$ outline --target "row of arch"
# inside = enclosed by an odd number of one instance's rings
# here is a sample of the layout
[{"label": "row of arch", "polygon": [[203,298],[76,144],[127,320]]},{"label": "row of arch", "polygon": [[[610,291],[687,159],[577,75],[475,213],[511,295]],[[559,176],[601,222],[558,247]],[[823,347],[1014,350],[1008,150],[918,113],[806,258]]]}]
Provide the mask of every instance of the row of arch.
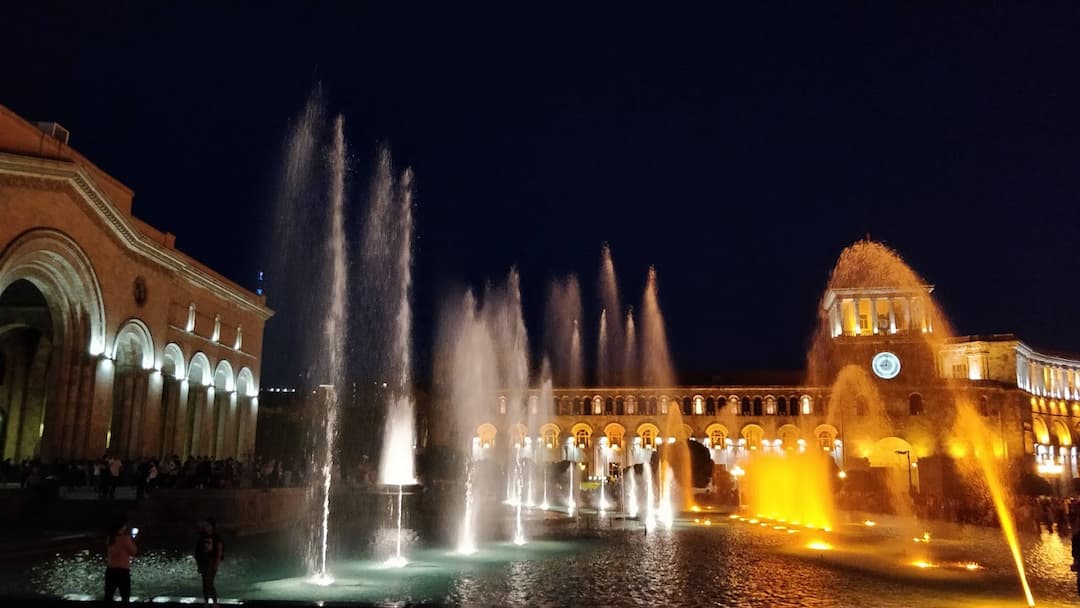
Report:
[{"label": "row of arch", "polygon": [[[777,429],[775,439],[767,440],[765,429],[756,424],[746,424],[740,428],[737,437],[733,437],[727,427],[719,422],[708,425],[700,441],[712,449],[723,449],[736,448],[755,450],[761,447],[774,447],[792,450],[805,448],[807,444],[803,429],[793,424],[784,424]],[[601,430],[586,422],[578,422],[569,427],[565,441],[563,437],[563,429],[556,423],[550,422],[541,425],[536,439],[543,448],[554,449],[566,443],[578,448],[589,448],[593,446],[593,436],[598,433],[607,440],[606,445],[615,448],[628,447],[627,427],[618,422],[609,422]],[[665,440],[660,427],[652,422],[642,422],[635,428],[633,436],[640,439],[639,446],[651,449]],[[833,425],[821,424],[815,427],[811,434],[820,449],[830,451],[834,449],[838,431]],[[483,449],[495,447],[498,430],[494,424],[484,423],[477,427],[474,441]],[[516,446],[531,445],[532,440],[527,427],[522,424],[514,424],[509,429],[510,443]],[[685,424],[673,435],[668,435],[667,440],[683,439],[698,440],[690,426]]]},{"label": "row of arch", "polygon": [[[679,408],[684,416],[704,415],[711,416],[722,413],[725,407],[736,415],[753,416],[793,416],[814,414],[815,399],[809,395],[796,394],[775,396],[771,394],[755,396],[721,395],[717,396],[696,394],[692,396],[677,396],[673,398],[666,395],[653,396],[637,395],[603,397],[599,395],[574,397],[554,397],[554,411],[561,416],[600,415],[666,415],[673,405]],[[499,396],[499,414],[505,414],[507,410],[506,396]],[[529,400],[530,413],[537,414],[538,400],[533,395]]]}]

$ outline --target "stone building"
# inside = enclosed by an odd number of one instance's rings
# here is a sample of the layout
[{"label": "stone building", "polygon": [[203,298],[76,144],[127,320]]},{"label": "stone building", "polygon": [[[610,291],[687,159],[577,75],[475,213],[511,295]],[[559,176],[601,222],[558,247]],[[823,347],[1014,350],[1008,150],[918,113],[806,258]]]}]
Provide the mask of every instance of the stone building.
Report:
[{"label": "stone building", "polygon": [[263,328],[271,313],[261,295],[257,296],[176,249],[175,235],[155,229],[132,215],[133,192],[69,146],[67,131],[55,123],[31,124],[0,105],[0,431],[0,449],[4,458],[96,458],[108,451],[124,457],[156,456],[166,454],[246,458],[253,451]]},{"label": "stone building", "polygon": [[[755,452],[823,451],[844,471],[876,469],[919,488],[921,476],[930,493],[940,493],[948,477],[941,468],[942,461],[962,459],[980,451],[1045,477],[1064,491],[1078,474],[1077,443],[1080,438],[1080,359],[1035,350],[1012,335],[946,337],[942,329],[948,325],[932,304],[930,285],[894,286],[860,282],[831,286],[822,299],[814,350],[803,383],[654,387],[556,388],[544,399],[534,390],[516,405],[506,392],[494,397],[487,417],[477,420],[471,443],[474,457],[504,459],[513,452],[538,462],[567,460],[584,464],[593,478],[648,460],[659,442],[689,438],[707,446],[717,467],[732,470]],[[930,466],[923,476],[918,464],[925,458]],[[972,414],[960,416],[961,407]]]}]

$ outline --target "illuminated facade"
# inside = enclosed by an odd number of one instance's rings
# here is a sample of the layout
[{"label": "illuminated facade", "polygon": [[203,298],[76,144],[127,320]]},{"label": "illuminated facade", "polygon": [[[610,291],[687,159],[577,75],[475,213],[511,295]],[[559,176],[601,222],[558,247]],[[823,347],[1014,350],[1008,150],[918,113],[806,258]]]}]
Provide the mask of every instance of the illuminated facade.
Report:
[{"label": "illuminated facade", "polygon": [[32,125],[0,105],[0,289],[0,449],[4,458],[97,458],[107,451],[127,458],[168,454],[243,458],[252,453],[258,406],[258,387],[263,328],[271,313],[264,300],[175,249],[175,236],[161,232],[132,215],[133,192],[67,145],[68,133],[55,123]]},{"label": "illuminated facade", "polygon": [[[828,289],[821,303],[818,337],[803,384],[705,386],[657,388],[622,387],[554,389],[550,403],[540,403],[539,393],[533,390],[516,409],[502,393],[491,403],[491,416],[478,422],[472,442],[475,458],[505,457],[507,443],[523,446],[524,456],[539,461],[569,460],[588,464],[589,474],[595,476],[645,461],[658,441],[673,441],[676,433],[702,443],[711,451],[714,463],[730,470],[753,452],[822,450],[844,470],[893,469],[929,492],[945,483],[939,467],[923,472],[919,460],[937,456],[964,458],[975,448],[956,427],[957,402],[964,401],[978,414],[995,456],[1015,462],[1052,480],[1067,481],[1078,476],[1076,444],[1080,433],[1080,360],[1038,352],[1011,335],[947,338],[937,336],[944,324],[931,304],[932,287],[898,288],[854,286]],[[678,408],[683,429],[667,429],[670,408]]]}]

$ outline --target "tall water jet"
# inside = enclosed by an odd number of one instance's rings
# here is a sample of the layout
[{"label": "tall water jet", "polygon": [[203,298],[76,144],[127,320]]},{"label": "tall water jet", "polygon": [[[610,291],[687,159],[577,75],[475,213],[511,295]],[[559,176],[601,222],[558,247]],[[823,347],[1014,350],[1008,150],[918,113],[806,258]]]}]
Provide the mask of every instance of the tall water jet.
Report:
[{"label": "tall water jet", "polygon": [[575,512],[577,503],[575,495],[576,493],[576,488],[574,480],[574,473],[575,463],[571,462],[568,468],[569,476],[567,504],[568,516],[573,517]]},{"label": "tall water jet", "polygon": [[782,452],[782,448],[769,448],[754,450],[747,461],[745,477],[741,485],[748,500],[751,512],[769,518],[828,530],[834,525],[832,469],[827,456],[818,451],[806,453]]},{"label": "tall water jet", "polygon": [[396,533],[395,552],[387,564],[401,567],[407,563],[402,551],[403,529],[404,487],[416,484],[414,456],[415,432],[414,405],[412,390],[410,346],[412,321],[410,308],[412,240],[412,172],[406,168],[398,181],[394,179],[389,152],[384,149],[380,155],[363,233],[362,266],[368,317],[368,338],[377,358],[377,372],[384,376],[387,390],[386,413],[379,465],[379,484],[394,488],[396,495]]},{"label": "tall water jet", "polygon": [[474,527],[474,512],[473,477],[474,464],[471,458],[466,467],[465,492],[464,510],[457,548],[457,552],[462,555],[473,555],[476,551],[476,541]]},{"label": "tall water jet", "polygon": [[639,502],[636,480],[637,474],[631,469],[628,475],[626,476],[628,484],[627,495],[627,515],[631,518],[638,518]]},{"label": "tall water jet", "polygon": [[624,341],[625,345],[623,357],[623,377],[624,385],[629,386],[635,386],[639,381],[639,364],[638,355],[636,347],[637,340],[633,312],[632,308],[627,311],[625,326],[625,337]]},{"label": "tall water jet", "polygon": [[545,315],[544,335],[545,341],[545,352],[551,363],[553,382],[559,386],[581,386],[583,379],[583,366],[580,335],[575,336],[576,324],[582,317],[582,309],[580,287],[576,276],[570,275],[564,278],[553,280],[549,285]]},{"label": "tall water jet", "polygon": [[674,367],[669,352],[665,326],[659,303],[656,268],[650,267],[643,299],[641,315],[641,343],[640,347],[643,384],[648,387],[667,388],[674,386],[675,382]]},{"label": "tall water jet", "polygon": [[602,247],[599,280],[601,311],[601,328],[604,351],[598,354],[598,367],[597,371],[598,385],[602,386],[619,385],[624,382],[622,362],[617,355],[623,348],[623,334],[620,315],[622,310],[611,249],[608,243],[604,243]]},{"label": "tall water jet", "polygon": [[650,462],[646,461],[643,465],[645,493],[645,526],[647,531],[650,532],[654,530],[657,523],[657,519],[654,480],[652,472],[652,466]]},{"label": "tall water jet", "polygon": [[611,383],[611,374],[608,347],[607,312],[605,308],[601,313],[599,325],[599,330],[597,356],[598,361],[597,370],[597,386],[609,386]]},{"label": "tall water jet", "polygon": [[655,516],[657,521],[666,529],[671,529],[673,526],[677,500],[676,496],[675,477],[672,467],[661,460],[660,469],[660,498]]}]

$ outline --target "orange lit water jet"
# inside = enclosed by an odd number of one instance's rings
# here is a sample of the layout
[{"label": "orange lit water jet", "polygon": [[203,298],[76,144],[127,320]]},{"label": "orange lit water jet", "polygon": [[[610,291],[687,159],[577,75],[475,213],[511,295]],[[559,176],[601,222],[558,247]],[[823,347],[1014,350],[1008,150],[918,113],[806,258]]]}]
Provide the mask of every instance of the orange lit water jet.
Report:
[{"label": "orange lit water jet", "polygon": [[744,486],[752,512],[762,517],[771,519],[802,522],[807,527],[831,528],[834,518],[834,512],[831,469],[828,458],[815,452],[801,453],[790,451],[779,453],[767,453],[759,450],[748,459]]}]

